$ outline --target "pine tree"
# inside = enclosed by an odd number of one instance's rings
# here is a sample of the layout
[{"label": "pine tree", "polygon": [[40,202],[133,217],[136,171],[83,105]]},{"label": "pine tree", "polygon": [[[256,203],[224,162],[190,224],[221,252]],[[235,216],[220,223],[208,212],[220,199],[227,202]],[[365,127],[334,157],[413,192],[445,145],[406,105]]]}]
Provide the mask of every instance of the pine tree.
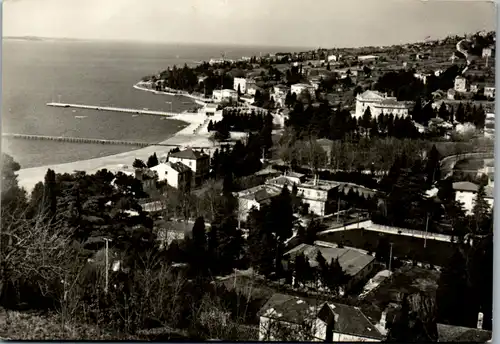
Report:
[{"label": "pine tree", "polygon": [[450,116],[445,103],[443,102],[440,107],[438,111],[438,117],[444,120],[444,121],[448,121]]},{"label": "pine tree", "polygon": [[440,158],[441,160],[440,154],[437,149],[434,144],[428,154],[427,161],[425,169],[427,185],[430,186],[436,181],[440,180]]},{"label": "pine tree", "polygon": [[473,221],[474,229],[476,234],[482,233],[489,230],[489,222],[490,206],[486,199],[485,184],[480,184],[477,192],[472,211],[473,215]]},{"label": "pine tree", "polygon": [[48,169],[45,176],[44,187],[44,200],[43,202],[45,210],[45,213],[49,221],[52,221],[56,214],[57,208],[57,193],[56,176],[54,170]]},{"label": "pine tree", "polygon": [[135,168],[142,169],[140,168],[145,168],[148,166],[144,163],[145,162],[139,159],[135,159],[132,165]]},{"label": "pine tree", "polygon": [[150,156],[147,161],[147,167],[149,168],[157,166],[159,163],[158,159],[156,155],[156,153],[152,153],[154,154]]},{"label": "pine tree", "polygon": [[466,116],[465,115],[465,111],[462,103],[460,103],[457,108],[455,115],[455,120],[460,123],[462,124],[465,123]]}]

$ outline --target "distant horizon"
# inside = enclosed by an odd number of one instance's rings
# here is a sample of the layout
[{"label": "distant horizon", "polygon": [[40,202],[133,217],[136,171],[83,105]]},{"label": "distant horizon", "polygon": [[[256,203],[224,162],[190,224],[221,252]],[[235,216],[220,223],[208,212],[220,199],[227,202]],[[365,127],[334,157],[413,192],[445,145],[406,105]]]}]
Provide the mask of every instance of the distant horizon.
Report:
[{"label": "distant horizon", "polygon": [[[31,35],[11,35],[7,36],[3,36],[2,39],[6,39],[31,40],[29,39],[46,40],[73,41],[84,42],[112,42],[123,43],[146,44],[173,45],[198,46],[228,46],[250,48],[255,47],[279,49],[292,49],[296,52],[300,49],[307,51],[319,49],[331,50],[338,49],[358,49],[378,47],[386,47],[410,44],[425,43],[425,40],[421,40],[404,42],[387,45],[370,45],[354,46],[334,47],[300,46],[293,46],[266,44],[252,44],[213,42],[188,42],[162,41],[146,40],[110,38],[83,38],[61,37],[55,37]],[[496,32],[493,30],[480,30],[475,32],[451,33],[441,37],[431,37],[428,41],[433,41],[446,39],[447,37],[460,36],[475,34],[482,31],[491,32]],[[290,51],[283,50],[284,54],[285,53]]]},{"label": "distant horizon", "polygon": [[427,36],[437,40],[453,34],[461,35],[467,32],[491,31],[496,29],[496,8],[494,3],[481,1],[395,0],[315,0],[313,4],[301,0],[148,0],[10,0],[3,3],[2,31],[6,37],[38,37],[103,41],[136,42],[167,44],[194,44],[227,45],[249,46],[312,49],[320,47],[325,49],[374,47],[423,42]]}]

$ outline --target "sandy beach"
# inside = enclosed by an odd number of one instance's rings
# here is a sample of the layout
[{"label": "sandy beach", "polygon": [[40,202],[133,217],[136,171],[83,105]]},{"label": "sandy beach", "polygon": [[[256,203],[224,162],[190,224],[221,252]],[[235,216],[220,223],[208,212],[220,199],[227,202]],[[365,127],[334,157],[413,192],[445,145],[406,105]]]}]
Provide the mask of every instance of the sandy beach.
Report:
[{"label": "sandy beach", "polygon": [[[166,155],[174,146],[150,146],[148,147],[108,156],[60,164],[40,166],[31,168],[21,169],[18,173],[19,186],[24,187],[29,194],[37,182],[43,181],[45,173],[49,168],[53,170],[57,173],[72,173],[75,171],[84,171],[91,175],[101,169],[107,169],[113,172],[116,172],[123,169],[123,165],[127,166],[131,168],[135,158],[145,160],[154,153],[160,158]],[[180,145],[184,147],[190,146],[197,147],[212,147],[213,145],[209,139],[209,134],[207,130],[208,121],[206,115],[201,113],[185,113],[170,117],[168,118],[179,120],[188,123],[187,126],[169,138],[159,143],[164,144]],[[82,150],[86,146],[82,143]]]}]

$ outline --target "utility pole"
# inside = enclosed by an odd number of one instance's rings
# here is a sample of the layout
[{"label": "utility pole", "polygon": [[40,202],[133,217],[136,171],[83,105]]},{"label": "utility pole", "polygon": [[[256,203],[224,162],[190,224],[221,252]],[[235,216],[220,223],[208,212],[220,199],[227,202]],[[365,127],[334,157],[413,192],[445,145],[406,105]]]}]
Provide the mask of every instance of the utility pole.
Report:
[{"label": "utility pole", "polygon": [[391,271],[392,265],[392,256],[393,248],[393,244],[391,241],[390,246],[390,252],[389,267],[389,271]]},{"label": "utility pole", "polygon": [[109,274],[109,260],[108,256],[109,252],[109,242],[113,240],[107,238],[103,238],[103,239],[105,242],[105,291],[106,295],[108,292]]},{"label": "utility pole", "polygon": [[339,215],[340,209],[340,191],[338,191],[338,199],[337,214],[337,223],[339,223],[339,217],[340,213]]},{"label": "utility pole", "polygon": [[426,248],[427,234],[428,230],[429,216],[428,212],[427,211],[426,222],[425,234],[424,239],[424,248]]}]

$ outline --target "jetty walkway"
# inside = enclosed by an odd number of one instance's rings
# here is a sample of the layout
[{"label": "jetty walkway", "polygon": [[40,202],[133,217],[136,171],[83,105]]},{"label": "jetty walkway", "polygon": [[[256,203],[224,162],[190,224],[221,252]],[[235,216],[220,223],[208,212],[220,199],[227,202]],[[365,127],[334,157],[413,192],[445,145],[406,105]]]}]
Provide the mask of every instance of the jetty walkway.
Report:
[{"label": "jetty walkway", "polygon": [[162,117],[177,116],[183,114],[181,113],[167,112],[150,110],[146,109],[136,109],[126,108],[110,107],[90,105],[77,104],[61,103],[55,102],[51,102],[46,104],[47,106],[69,108],[87,109],[91,110],[104,111],[120,112],[136,114],[147,115],[164,116]]},{"label": "jetty walkway", "polygon": [[[2,133],[2,137],[18,139],[35,140],[56,141],[61,142],[76,143],[99,144],[120,145],[124,145],[140,147],[158,146],[171,147],[182,147],[186,145],[175,144],[159,143],[152,143],[135,141],[119,140],[98,139],[92,138],[67,137],[63,136],[56,136],[34,135],[23,134],[7,133]],[[207,146],[205,147],[191,147],[195,149],[211,148]]]}]

